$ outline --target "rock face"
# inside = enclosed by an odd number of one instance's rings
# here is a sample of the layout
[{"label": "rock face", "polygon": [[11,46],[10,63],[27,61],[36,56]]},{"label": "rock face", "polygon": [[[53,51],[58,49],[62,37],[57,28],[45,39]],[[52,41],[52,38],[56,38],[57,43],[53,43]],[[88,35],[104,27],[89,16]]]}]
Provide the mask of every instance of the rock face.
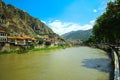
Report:
[{"label": "rock face", "polygon": [[13,36],[18,35],[26,35],[33,36],[42,35],[46,35],[55,34],[57,36],[49,27],[38,19],[31,16],[26,12],[17,8],[16,8],[13,6],[9,4],[10,5],[7,5],[3,2],[0,0],[0,29],[5,30],[8,34],[9,35]]}]

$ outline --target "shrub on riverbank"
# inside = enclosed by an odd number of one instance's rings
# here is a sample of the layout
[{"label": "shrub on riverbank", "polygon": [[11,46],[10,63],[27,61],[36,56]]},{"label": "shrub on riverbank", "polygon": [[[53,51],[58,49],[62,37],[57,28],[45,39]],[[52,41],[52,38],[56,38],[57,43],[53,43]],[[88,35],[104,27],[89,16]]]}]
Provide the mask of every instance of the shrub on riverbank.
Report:
[{"label": "shrub on riverbank", "polygon": [[46,50],[59,49],[64,47],[60,46],[51,46],[53,47],[49,46],[50,47],[47,46],[42,48],[37,48],[33,47],[35,48],[30,48],[22,47],[18,50],[5,51],[0,52],[0,54],[5,54],[16,53],[20,54],[29,52],[30,51],[35,51]]},{"label": "shrub on riverbank", "polygon": [[32,49],[32,51],[37,51],[42,50],[46,50],[59,49],[63,47],[61,46],[52,46],[54,47],[49,47],[37,48]]}]

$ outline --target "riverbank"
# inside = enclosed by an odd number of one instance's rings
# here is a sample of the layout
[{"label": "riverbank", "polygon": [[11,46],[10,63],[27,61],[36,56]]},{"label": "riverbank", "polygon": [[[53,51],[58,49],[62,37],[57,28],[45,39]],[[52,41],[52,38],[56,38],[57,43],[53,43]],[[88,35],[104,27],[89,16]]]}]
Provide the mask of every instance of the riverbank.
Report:
[{"label": "riverbank", "polygon": [[42,51],[40,50],[44,51],[42,50],[49,50],[60,49],[64,48],[61,46],[47,46],[43,47],[37,47],[30,49],[32,48],[28,48],[17,50],[4,51],[0,52],[0,54],[5,54],[16,53],[20,54],[25,53],[32,51]]},{"label": "riverbank", "polygon": [[[118,66],[120,66],[120,58],[119,60],[120,56],[120,50],[117,46],[108,44],[97,45],[97,44],[92,47],[97,48],[98,48],[103,50],[107,52],[107,54],[111,60],[111,64],[110,65],[111,69],[110,76],[110,80],[114,80],[115,78],[115,80],[119,78],[118,77],[119,73],[118,73],[120,70],[119,69]],[[116,62],[115,53],[117,58],[118,56],[118,60],[119,59],[117,63]],[[118,72],[116,72],[116,69],[119,70]],[[116,67],[117,64],[117,69]],[[116,76],[117,76],[117,77],[116,78]]]},{"label": "riverbank", "polygon": [[64,47],[60,46],[51,46],[53,47],[48,47],[38,48],[34,48],[29,51],[35,51],[46,50],[59,49]]}]

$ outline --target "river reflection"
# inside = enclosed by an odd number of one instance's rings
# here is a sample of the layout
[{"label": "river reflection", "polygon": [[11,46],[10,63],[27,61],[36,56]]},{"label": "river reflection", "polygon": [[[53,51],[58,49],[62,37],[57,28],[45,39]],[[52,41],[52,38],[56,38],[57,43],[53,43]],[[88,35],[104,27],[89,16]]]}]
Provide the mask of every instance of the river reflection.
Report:
[{"label": "river reflection", "polygon": [[[73,48],[61,49],[53,51],[38,51],[32,52],[25,54],[10,54],[0,55],[0,80],[109,80],[109,72],[110,68],[106,68],[110,65],[110,61],[104,51],[87,47],[81,47],[77,48]],[[95,68],[98,67],[100,68]]]}]

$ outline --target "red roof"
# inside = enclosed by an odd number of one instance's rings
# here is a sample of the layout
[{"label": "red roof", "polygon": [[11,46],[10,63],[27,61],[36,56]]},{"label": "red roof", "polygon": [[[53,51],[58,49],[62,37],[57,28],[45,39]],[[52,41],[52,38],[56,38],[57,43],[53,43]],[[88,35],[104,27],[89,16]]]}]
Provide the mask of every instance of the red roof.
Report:
[{"label": "red roof", "polygon": [[11,37],[11,39],[15,39],[17,37],[13,36],[8,36],[9,40]]},{"label": "red roof", "polygon": [[31,39],[31,37],[29,36],[20,36],[23,37],[25,39]]},{"label": "red roof", "polygon": [[5,31],[4,30],[0,30],[0,32],[5,33]]},{"label": "red roof", "polygon": [[23,39],[21,40],[25,39],[29,39],[36,40],[35,38],[31,38],[30,36],[8,36],[9,40],[10,38],[13,39]]},{"label": "red roof", "polygon": [[23,39],[21,40],[25,39],[21,36],[16,36],[16,39]]},{"label": "red roof", "polygon": [[29,36],[16,36],[16,39],[31,39],[31,37]]}]

